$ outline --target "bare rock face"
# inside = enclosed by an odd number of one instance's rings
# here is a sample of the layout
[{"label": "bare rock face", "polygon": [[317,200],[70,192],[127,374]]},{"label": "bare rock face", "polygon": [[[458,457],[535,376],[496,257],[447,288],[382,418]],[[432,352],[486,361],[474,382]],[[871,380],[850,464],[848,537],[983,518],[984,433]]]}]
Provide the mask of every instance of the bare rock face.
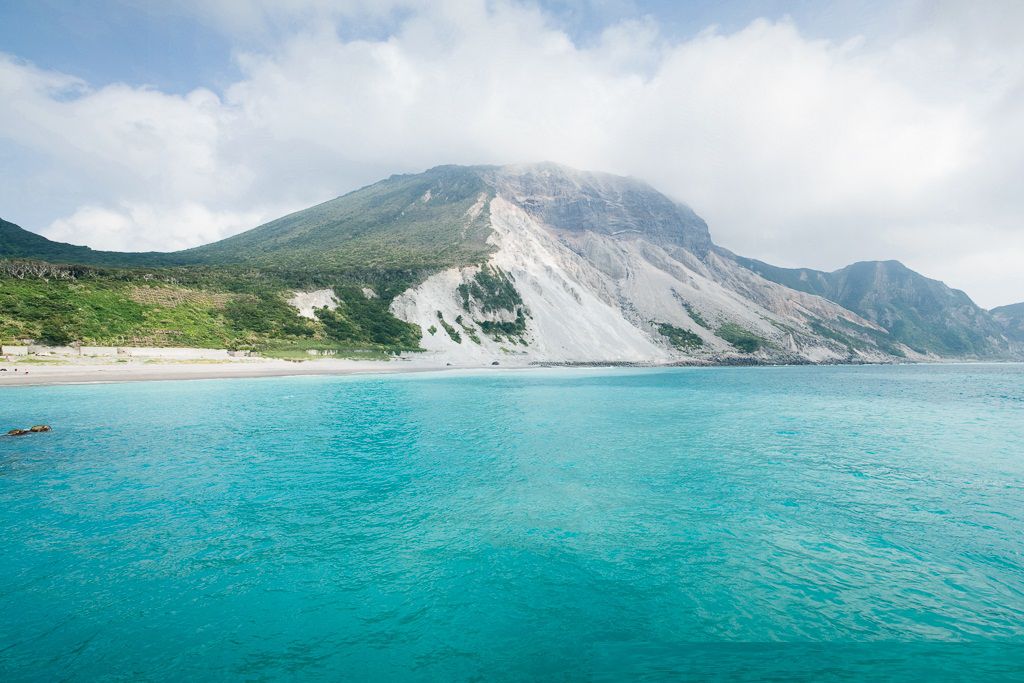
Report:
[{"label": "bare rock face", "polygon": [[51,427],[48,425],[36,425],[31,427],[29,431],[34,433],[47,432],[51,431]]},{"label": "bare rock face", "polygon": [[[882,329],[832,302],[773,283],[738,264],[709,252],[703,259],[676,244],[660,244],[641,234],[559,229],[541,221],[521,205],[499,192],[489,205],[492,253],[485,266],[445,270],[394,299],[392,313],[425,329],[447,322],[458,334],[427,334],[422,343],[427,350],[467,363],[500,356],[525,362],[626,362],[630,363],[723,362],[744,358],[749,362],[829,362],[891,360],[869,337]],[[492,299],[509,301],[508,310],[524,313],[514,325],[511,316],[500,317],[487,303]],[[482,307],[475,292],[486,273],[488,295]]]},{"label": "bare rock face", "polygon": [[657,244],[679,246],[699,256],[706,254],[713,246],[707,224],[686,205],[673,201],[644,182],[631,178],[602,173],[580,171],[555,164],[545,163],[520,166],[504,166],[485,176],[500,195],[518,205],[537,221],[554,229],[577,233],[590,232],[606,235],[637,235]]}]

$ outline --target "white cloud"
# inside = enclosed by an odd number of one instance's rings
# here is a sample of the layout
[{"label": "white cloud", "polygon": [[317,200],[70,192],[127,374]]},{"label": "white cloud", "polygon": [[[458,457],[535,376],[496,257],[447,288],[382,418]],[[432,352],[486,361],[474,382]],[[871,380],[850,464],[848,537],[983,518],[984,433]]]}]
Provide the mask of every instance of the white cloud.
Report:
[{"label": "white cloud", "polygon": [[[0,60],[0,135],[34,158],[35,173],[17,181],[32,202],[51,202],[41,178],[56,179],[49,236],[114,248],[177,248],[205,242],[386,176],[443,163],[496,163],[550,159],[581,167],[634,174],[690,204],[708,220],[716,241],[740,253],[787,265],[833,268],[859,258],[896,258],[963,289],[987,306],[1024,299],[1024,283],[1008,264],[1024,262],[1024,196],[1016,189],[1024,171],[1024,50],[1009,26],[1022,26],[1020,5],[921,4],[907,13],[913,20],[884,41],[852,37],[846,42],[808,39],[791,21],[757,21],[731,34],[712,29],[683,42],[665,37],[650,17],[609,26],[592,44],[575,44],[542,9],[517,3],[450,0],[429,5],[295,0],[289,3],[183,2],[176,9],[194,12],[232,33],[282,33],[236,55],[242,78],[219,94],[201,89],[183,96],[114,84],[99,88],[13,60]],[[381,39],[342,40],[337,26],[366,19],[398,23]]]},{"label": "white cloud", "polygon": [[180,205],[160,206],[146,203],[122,202],[114,207],[107,207],[87,205],[78,209],[70,216],[55,220],[45,232],[48,237],[55,240],[77,244],[87,244],[97,249],[151,251],[184,249],[205,242],[223,238],[252,227],[268,219],[268,215],[260,211],[246,212],[212,211],[203,205],[191,201]]}]

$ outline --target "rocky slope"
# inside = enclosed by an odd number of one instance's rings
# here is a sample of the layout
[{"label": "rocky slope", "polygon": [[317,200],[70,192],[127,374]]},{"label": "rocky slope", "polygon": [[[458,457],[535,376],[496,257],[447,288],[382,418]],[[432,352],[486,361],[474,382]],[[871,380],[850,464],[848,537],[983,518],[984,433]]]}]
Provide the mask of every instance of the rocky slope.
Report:
[{"label": "rocky slope", "polygon": [[[635,180],[544,164],[485,169],[481,174],[494,193],[489,205],[491,254],[484,265],[443,269],[392,302],[392,312],[426,330],[423,347],[456,359],[479,360],[504,356],[546,361],[718,361],[743,358],[768,362],[850,362],[922,357],[890,337],[882,327],[826,299],[771,282],[715,249],[705,223],[690,210]],[[483,282],[502,278],[514,295],[499,303]]]},{"label": "rocky slope", "polygon": [[993,308],[990,312],[994,319],[1002,326],[1003,332],[1008,338],[1017,342],[1024,343],[1024,302]]},{"label": "rocky slope", "polygon": [[964,292],[950,288],[942,282],[925,277],[896,261],[859,262],[830,273],[808,269],[786,269],[729,254],[734,260],[766,278],[797,290],[815,294],[831,300],[885,328],[893,339],[919,353],[961,358],[1011,357],[1019,352],[1019,348],[992,314],[976,305]]}]

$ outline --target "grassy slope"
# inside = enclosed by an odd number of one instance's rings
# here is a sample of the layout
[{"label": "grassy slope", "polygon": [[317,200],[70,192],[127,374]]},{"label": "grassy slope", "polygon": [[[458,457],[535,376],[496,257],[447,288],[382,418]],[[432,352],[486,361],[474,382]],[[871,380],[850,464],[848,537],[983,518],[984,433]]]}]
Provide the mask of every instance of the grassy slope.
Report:
[{"label": "grassy slope", "polygon": [[130,253],[97,251],[87,247],[52,241],[42,236],[23,229],[13,223],[0,219],[0,259],[33,259],[56,263],[92,265],[103,265],[116,267],[157,266],[170,264],[173,260],[166,254],[155,252]]},{"label": "grassy slope", "polygon": [[488,200],[493,194],[474,167],[437,167],[421,174],[396,176],[215,243],[183,251],[137,253],[96,251],[89,248],[52,241],[0,219],[0,259],[32,259],[54,263],[77,264],[117,268],[151,268],[193,266],[245,266],[264,270],[286,279],[316,281],[341,278],[358,279],[371,272],[379,280],[417,278],[417,273],[481,261],[490,252],[486,240],[490,233],[487,202],[478,203],[481,197]]},{"label": "grassy slope", "polygon": [[202,290],[165,286],[148,286],[117,279],[91,278],[83,280],[56,281],[0,279],[0,340],[31,338],[60,344],[76,341],[88,344],[104,345],[225,347],[244,337],[243,330],[232,330],[223,314],[226,299]]},{"label": "grassy slope", "polygon": [[[386,310],[392,298],[433,272],[450,266],[480,263],[489,253],[488,189],[475,169],[440,167],[419,175],[397,176],[225,240],[184,252],[139,254],[94,251],[87,248],[53,242],[6,222],[0,225],[0,259],[36,259],[49,262],[96,265],[100,268],[70,269],[67,280],[61,274],[21,279],[0,272],[0,341],[24,338],[103,344],[298,349],[312,348],[396,350],[418,346],[419,329],[396,319]],[[317,321],[304,321],[284,302],[293,289],[335,287],[343,302],[338,312]],[[373,288],[382,298],[368,301],[359,292],[364,285]]]},{"label": "grassy slope", "polygon": [[419,328],[391,317],[385,301],[365,299],[357,288],[344,286],[337,288],[344,300],[333,318],[342,322],[330,327],[324,321],[303,319],[286,301],[291,290],[282,282],[255,271],[212,274],[199,269],[141,271],[77,269],[74,277],[13,277],[0,271],[0,341],[10,342],[25,338],[59,346],[77,341],[85,345],[184,346],[211,348],[252,348],[276,355],[304,355],[306,349],[322,349],[345,353],[384,353],[418,348]]},{"label": "grassy slope", "polygon": [[276,220],[225,240],[176,254],[185,262],[213,265],[240,263],[287,272],[298,271],[314,276],[321,274],[337,275],[367,271],[400,274],[422,270],[433,271],[451,266],[480,262],[490,250],[485,241],[490,233],[486,201],[493,195],[473,168],[439,167],[418,175],[396,176],[338,198]]}]

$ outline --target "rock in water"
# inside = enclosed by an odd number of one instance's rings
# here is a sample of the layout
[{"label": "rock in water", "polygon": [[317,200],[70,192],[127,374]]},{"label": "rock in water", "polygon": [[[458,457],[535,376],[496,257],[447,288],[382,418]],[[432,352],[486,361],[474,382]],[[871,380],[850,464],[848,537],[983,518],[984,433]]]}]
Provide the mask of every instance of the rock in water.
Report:
[{"label": "rock in water", "polygon": [[19,436],[34,433],[48,432],[53,430],[49,425],[35,425],[27,429],[11,429],[5,434],[8,436]]}]

